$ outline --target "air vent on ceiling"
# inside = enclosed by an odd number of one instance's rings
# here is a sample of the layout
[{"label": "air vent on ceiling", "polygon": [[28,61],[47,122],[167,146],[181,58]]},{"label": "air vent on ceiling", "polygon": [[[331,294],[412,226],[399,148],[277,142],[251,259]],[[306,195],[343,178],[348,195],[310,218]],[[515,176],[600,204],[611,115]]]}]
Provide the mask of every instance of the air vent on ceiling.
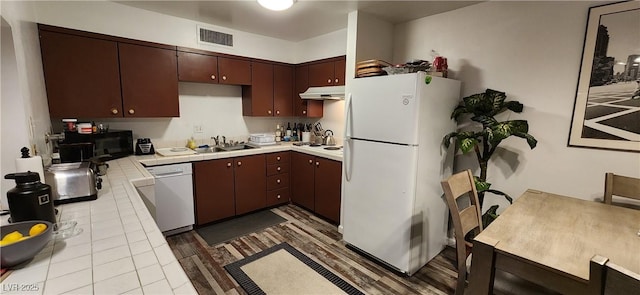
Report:
[{"label": "air vent on ceiling", "polygon": [[224,46],[233,47],[233,35],[207,29],[202,27],[198,27],[198,39],[200,43],[212,45],[222,45]]}]

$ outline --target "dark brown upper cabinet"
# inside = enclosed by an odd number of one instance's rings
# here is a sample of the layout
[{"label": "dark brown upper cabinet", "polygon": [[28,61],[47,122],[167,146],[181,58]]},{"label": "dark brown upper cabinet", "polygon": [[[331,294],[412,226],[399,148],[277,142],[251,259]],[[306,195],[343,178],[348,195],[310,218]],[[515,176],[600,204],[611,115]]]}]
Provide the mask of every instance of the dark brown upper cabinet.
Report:
[{"label": "dark brown upper cabinet", "polygon": [[178,82],[176,51],[133,44],[119,43],[120,69],[122,92],[122,98],[125,117],[179,117]]},{"label": "dark brown upper cabinet", "polygon": [[293,66],[263,62],[253,61],[252,66],[252,85],[243,87],[243,116],[293,116]]},{"label": "dark brown upper cabinet", "polygon": [[313,87],[345,85],[345,73],[346,57],[342,56],[309,63],[309,86]]},{"label": "dark brown upper cabinet", "polygon": [[273,65],[268,63],[253,62],[251,68],[253,83],[249,86],[243,87],[242,95],[243,115],[246,116],[273,116],[273,77]]},{"label": "dark brown upper cabinet", "polygon": [[40,30],[40,41],[45,82],[50,114],[52,118],[79,117],[99,118],[117,116],[122,117],[122,104],[118,58],[118,42]]},{"label": "dark brown upper cabinet", "polygon": [[241,85],[252,85],[252,78],[251,61],[246,59],[240,59],[224,57],[218,56],[218,64],[219,82],[220,84]]},{"label": "dark brown upper cabinet", "polygon": [[295,82],[293,102],[294,108],[294,116],[300,117],[319,118],[323,117],[323,101],[319,100],[306,100],[301,98],[299,94],[304,92],[308,89],[309,85],[309,65],[299,65],[295,67]]},{"label": "dark brown upper cabinet", "polygon": [[217,84],[219,79],[218,72],[218,57],[216,56],[182,51],[178,51],[178,75],[179,81],[205,83],[212,83]]},{"label": "dark brown upper cabinet", "polygon": [[177,64],[176,47],[167,45],[140,41],[38,24],[44,76],[50,115],[55,118],[160,117],[179,117]]}]

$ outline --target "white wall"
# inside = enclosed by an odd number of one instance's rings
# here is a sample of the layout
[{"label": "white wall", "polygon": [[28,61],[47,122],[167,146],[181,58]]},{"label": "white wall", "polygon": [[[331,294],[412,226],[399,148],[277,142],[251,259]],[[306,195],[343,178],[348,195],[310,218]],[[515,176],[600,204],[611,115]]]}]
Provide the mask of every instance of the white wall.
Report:
[{"label": "white wall", "polygon": [[[491,1],[399,25],[395,29],[396,46],[393,60],[404,60],[412,58],[430,59],[430,52],[432,48],[448,58],[448,65],[453,78],[463,81],[463,97],[491,88],[507,92],[508,99],[520,101],[526,106],[521,114],[507,114],[500,119],[525,119],[529,121],[531,134],[538,140],[538,146],[531,151],[525,141],[518,138],[507,139],[501,145],[505,150],[496,153],[490,163],[488,170],[488,180],[496,188],[518,198],[528,187],[590,200],[603,197],[605,172],[612,172],[640,178],[640,153],[567,147],[568,138],[587,20],[588,8],[598,4],[593,2],[573,1],[551,2],[513,2]],[[457,156],[458,170],[477,165],[473,155]],[[489,196],[486,200],[500,200],[500,197]]]},{"label": "white wall", "polygon": [[[18,69],[26,76],[19,81],[32,95],[26,95],[32,102],[25,104],[27,115],[35,118],[40,128],[33,133],[39,146],[38,151],[47,151],[42,134],[52,128],[60,130],[60,123],[49,121],[36,23],[40,23],[141,40],[227,53],[237,55],[291,63],[296,63],[345,54],[346,30],[341,30],[297,43],[210,25],[135,8],[108,1],[46,1],[2,2],[2,16],[19,27],[18,34],[14,34],[17,49]],[[242,117],[241,106],[241,86],[203,85],[191,83],[180,83],[180,97],[181,117],[169,119],[110,119],[97,121],[110,124],[111,128],[132,129],[136,137],[149,137],[163,145],[181,144],[193,135],[197,138],[207,139],[218,134],[233,137],[245,137],[250,133],[273,131],[276,124],[294,121],[308,123],[312,121],[295,118],[260,118]],[[234,49],[198,44],[196,34],[198,25],[234,34]],[[203,125],[204,133],[193,134],[193,125]],[[333,110],[329,109],[324,112],[330,117]]]},{"label": "white wall", "polygon": [[7,208],[6,195],[7,191],[15,186],[15,181],[3,179],[5,174],[16,172],[15,159],[20,157],[20,149],[25,146],[29,148],[29,135],[28,120],[25,115],[25,102],[18,84],[16,59],[13,40],[13,36],[10,25],[2,18],[0,49],[1,58],[0,61],[1,66],[0,85],[0,108],[1,112],[0,123],[1,134],[0,141],[1,167],[2,187],[1,185],[0,207]]}]

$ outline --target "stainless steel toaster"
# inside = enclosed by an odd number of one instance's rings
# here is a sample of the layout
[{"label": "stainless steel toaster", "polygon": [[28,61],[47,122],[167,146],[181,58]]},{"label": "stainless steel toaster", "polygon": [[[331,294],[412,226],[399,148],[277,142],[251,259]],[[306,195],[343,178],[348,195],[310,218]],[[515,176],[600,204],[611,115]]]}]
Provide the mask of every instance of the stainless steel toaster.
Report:
[{"label": "stainless steel toaster", "polygon": [[101,187],[102,179],[98,177],[96,171],[91,162],[77,162],[73,163],[54,164],[45,170],[45,178],[46,184],[50,185],[52,189],[54,204],[61,204],[81,201],[96,200],[98,191]]}]

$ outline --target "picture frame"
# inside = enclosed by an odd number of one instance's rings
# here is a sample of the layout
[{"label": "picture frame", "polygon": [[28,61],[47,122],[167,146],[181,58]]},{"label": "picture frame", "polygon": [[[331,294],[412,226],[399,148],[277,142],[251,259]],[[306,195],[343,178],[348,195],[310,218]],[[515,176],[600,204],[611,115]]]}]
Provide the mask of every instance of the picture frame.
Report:
[{"label": "picture frame", "polygon": [[589,11],[581,64],[568,143],[569,147],[581,147],[640,152],[640,47],[640,1],[630,1],[591,7]]}]

